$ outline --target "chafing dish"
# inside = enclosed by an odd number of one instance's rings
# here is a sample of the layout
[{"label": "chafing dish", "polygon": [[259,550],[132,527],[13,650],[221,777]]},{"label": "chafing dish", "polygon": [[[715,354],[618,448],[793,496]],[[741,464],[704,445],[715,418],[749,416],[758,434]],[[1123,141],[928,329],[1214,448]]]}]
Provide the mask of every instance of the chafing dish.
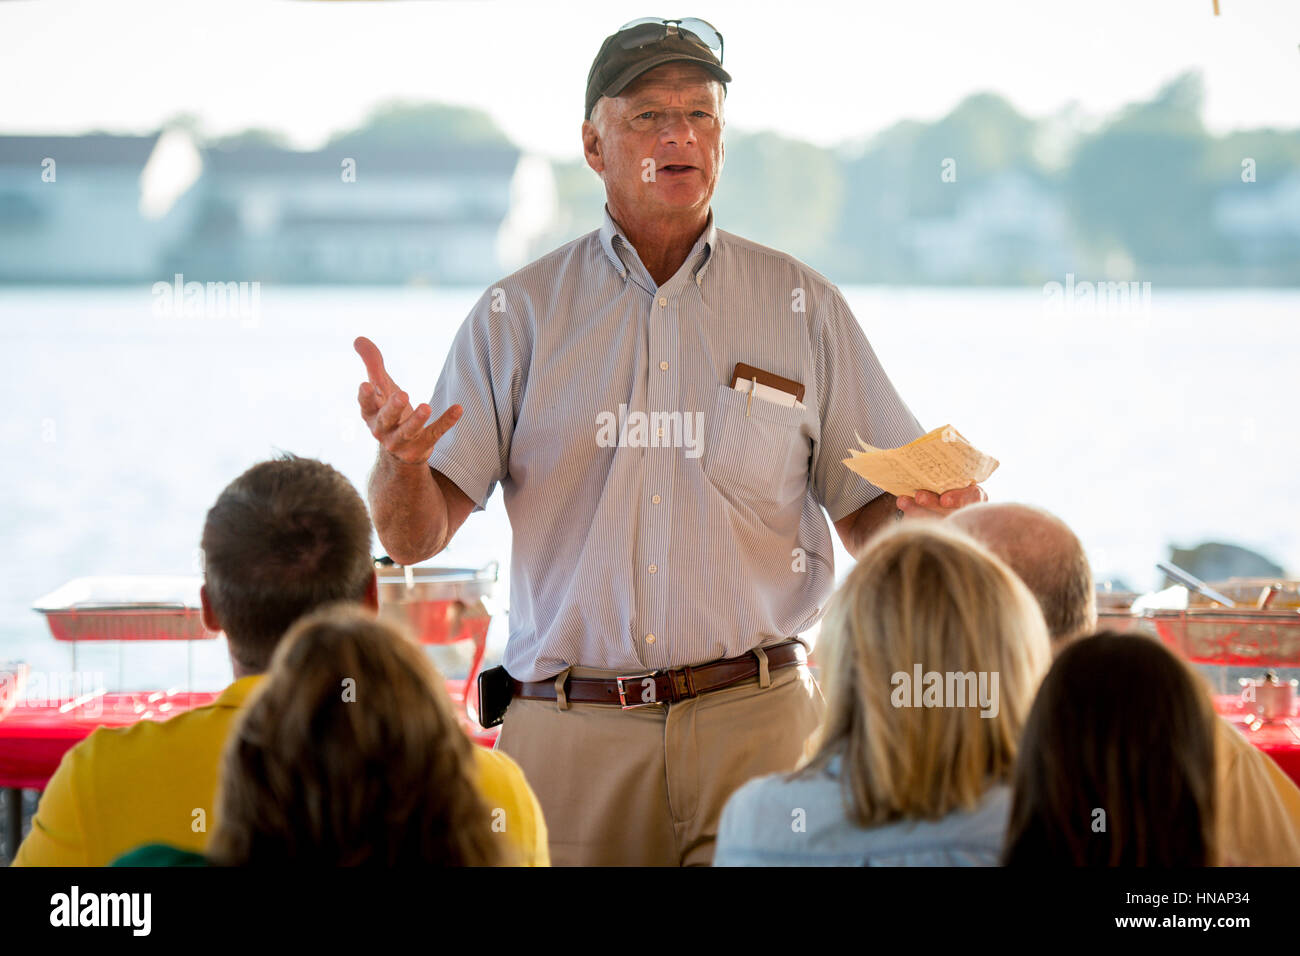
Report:
[{"label": "chafing dish", "polygon": [[105,576],[77,578],[35,601],[33,609],[44,615],[54,638],[61,641],[133,641],[148,640],[185,641],[214,639],[220,634],[203,626],[199,595],[202,579],[198,577],[139,575],[135,576]]},{"label": "chafing dish", "polygon": [[1275,667],[1291,668],[1300,667],[1300,581],[1256,578],[1236,578],[1213,584],[1213,588],[1235,603],[1235,607],[1227,608],[1194,591],[1189,592],[1187,607],[1183,609],[1144,609],[1138,617],[1150,625],[1163,640],[1191,662],[1263,669]]},{"label": "chafing dish", "polygon": [[407,626],[423,644],[444,644],[474,638],[480,628],[485,636],[490,617],[492,600],[498,578],[499,565],[494,561],[478,569],[384,564],[381,558],[376,562],[381,616]]},{"label": "chafing dish", "polygon": [[375,561],[379,585],[380,615],[408,628],[422,644],[429,645],[429,655],[452,686],[462,679],[466,684],[458,691],[453,690],[453,698],[461,697],[472,710],[473,683],[485,660],[488,629],[496,607],[493,597],[500,567],[495,560],[480,568],[467,568],[394,565],[385,558]]}]

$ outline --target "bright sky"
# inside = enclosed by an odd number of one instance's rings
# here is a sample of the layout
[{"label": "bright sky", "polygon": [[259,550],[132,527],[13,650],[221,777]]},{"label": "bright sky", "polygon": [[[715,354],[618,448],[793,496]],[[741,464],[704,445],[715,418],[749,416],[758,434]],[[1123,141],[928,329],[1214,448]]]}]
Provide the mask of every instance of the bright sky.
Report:
[{"label": "bright sky", "polygon": [[689,11],[658,10],[638,2],[319,2],[272,0],[22,0],[0,3],[0,132],[148,131],[170,115],[194,112],[207,132],[226,133],[252,126],[280,128],[305,147],[360,119],[374,103],[397,97],[482,106],[523,147],[554,156],[577,157],[585,74],[603,37],[628,20],[647,15],[700,16],[716,25],[726,40],[725,65],[733,76],[726,115],[732,128],[766,128],[827,145],[861,137],[902,118],[935,119],[972,91],[997,90],[1030,115],[1042,116],[1073,100],[1092,115],[1150,95],[1165,81],[1191,67],[1204,71],[1208,122],[1215,130],[1266,125],[1300,126],[1300,0],[1220,0],[1221,16],[1213,16],[1213,0],[892,0],[888,2],[709,2]]}]

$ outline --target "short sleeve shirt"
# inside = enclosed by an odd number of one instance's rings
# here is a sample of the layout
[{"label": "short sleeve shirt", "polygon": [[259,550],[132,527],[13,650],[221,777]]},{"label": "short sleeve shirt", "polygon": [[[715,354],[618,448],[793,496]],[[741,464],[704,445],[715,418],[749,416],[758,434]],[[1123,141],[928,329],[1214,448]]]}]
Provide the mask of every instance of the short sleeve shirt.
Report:
[{"label": "short sleeve shirt", "polygon": [[[889,380],[839,289],[793,257],[715,228],[713,212],[678,273],[657,286],[606,208],[602,227],[549,253],[484,292],[458,331],[430,401],[434,416],[457,403],[464,412],[427,461],[482,508],[499,483],[512,529],[509,636],[503,664],[516,680],[543,680],[571,665],[635,673],[704,663],[793,637],[815,624],[835,583],[830,521],[845,517],[883,493],[843,465],[857,434],[872,446],[897,447],[925,433]],[[805,385],[802,408],[753,397],[731,386],[735,364],[744,363]]]}]

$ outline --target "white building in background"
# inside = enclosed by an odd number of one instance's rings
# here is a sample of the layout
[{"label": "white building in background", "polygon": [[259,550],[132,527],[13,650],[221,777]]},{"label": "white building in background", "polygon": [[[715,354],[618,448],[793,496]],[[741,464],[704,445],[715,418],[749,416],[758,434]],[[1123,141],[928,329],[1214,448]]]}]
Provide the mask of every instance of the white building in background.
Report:
[{"label": "white building in background", "polygon": [[0,282],[168,282],[179,272],[189,281],[230,281],[483,284],[500,277],[529,245],[554,210],[554,185],[548,165],[521,161],[512,145],[413,147],[354,139],[349,145],[307,152],[260,144],[198,151],[183,130],[145,136],[0,136]]},{"label": "white building in background", "polygon": [[[959,202],[954,216],[916,218],[904,225],[903,240],[911,252],[917,273],[924,279],[939,282],[976,279],[1016,281],[1023,277],[1063,274],[1072,262],[1068,238],[1068,219],[1061,198],[1033,176],[1015,169],[998,173]],[[1015,263],[1017,274],[1007,274],[1007,263]]]},{"label": "white building in background", "polygon": [[156,277],[161,249],[182,226],[177,219],[149,219],[141,214],[141,177],[160,136],[156,133],[146,136],[91,135],[77,136],[0,136],[0,282],[75,282],[149,281]]},{"label": "white building in background", "polygon": [[537,256],[539,243],[554,226],[559,211],[558,192],[552,164],[545,156],[525,155],[519,160],[510,187],[510,201],[509,212],[498,234],[497,252],[503,273],[509,273],[525,265]]},{"label": "white building in background", "polygon": [[1242,263],[1250,267],[1293,266],[1300,258],[1300,169],[1292,169],[1276,182],[1243,182],[1224,189],[1216,197],[1212,215],[1217,230],[1233,244]]},{"label": "white building in background", "polygon": [[203,151],[203,172],[194,187],[194,227],[170,249],[163,272],[183,272],[187,279],[230,281],[482,284],[500,276],[499,233],[512,205],[511,185],[520,154],[511,146],[446,146],[432,149],[357,142],[307,153],[263,144]]}]

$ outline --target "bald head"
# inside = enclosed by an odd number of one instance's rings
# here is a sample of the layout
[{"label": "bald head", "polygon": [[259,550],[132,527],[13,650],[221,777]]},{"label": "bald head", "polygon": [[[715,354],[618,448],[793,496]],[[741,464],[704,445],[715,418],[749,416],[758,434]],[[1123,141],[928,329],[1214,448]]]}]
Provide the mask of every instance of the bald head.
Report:
[{"label": "bald head", "polygon": [[985,502],[962,508],[946,519],[979,541],[1013,569],[1037,598],[1055,646],[1095,629],[1097,617],[1092,573],[1080,541],[1066,524],[1047,511],[1023,504]]}]

